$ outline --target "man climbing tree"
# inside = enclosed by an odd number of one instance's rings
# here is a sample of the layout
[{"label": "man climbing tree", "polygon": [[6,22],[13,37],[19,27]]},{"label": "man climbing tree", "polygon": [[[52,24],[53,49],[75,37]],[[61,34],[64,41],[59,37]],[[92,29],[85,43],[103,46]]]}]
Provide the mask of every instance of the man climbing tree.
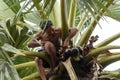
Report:
[{"label": "man climbing tree", "polygon": [[[45,28],[37,34],[34,38],[33,41],[32,39],[28,45],[28,47],[34,48],[35,47],[42,46],[43,50],[45,50],[46,54],[47,53],[51,60],[51,64],[50,66],[51,68],[50,73],[53,72],[54,72],[54,68],[59,64],[57,64],[57,60],[56,58],[58,54],[59,56],[59,51],[61,46],[67,47],[69,46],[69,42],[72,37],[76,34],[77,30],[78,29],[72,28],[74,29],[69,29],[69,33],[65,40],[64,39],[63,45],[61,44],[62,40],[62,33],[61,28],[56,29],[52,27],[54,26],[53,25],[51,21],[49,20],[45,20],[47,21],[42,22],[42,26]],[[39,73],[42,80],[46,80],[46,78],[42,65],[42,60],[38,58],[35,59]]]}]

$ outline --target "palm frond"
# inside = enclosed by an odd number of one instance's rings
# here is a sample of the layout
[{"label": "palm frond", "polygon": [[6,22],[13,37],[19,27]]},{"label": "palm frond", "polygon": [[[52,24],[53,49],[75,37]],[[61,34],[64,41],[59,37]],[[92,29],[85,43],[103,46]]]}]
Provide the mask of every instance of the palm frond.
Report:
[{"label": "palm frond", "polygon": [[25,1],[23,5],[16,14],[13,20],[12,25],[14,25],[18,22],[17,21],[21,20],[19,21],[23,20],[23,15],[22,17],[23,13],[23,10],[29,5],[31,1]]},{"label": "palm frond", "polygon": [[120,15],[119,17],[120,13],[120,8],[119,4],[120,6],[120,1],[119,0],[115,0],[113,3],[108,9],[105,14],[105,16],[111,17],[112,18],[118,21],[120,21]]},{"label": "palm frond", "polygon": [[25,55],[21,53],[23,52],[21,52],[14,47],[6,43],[2,46],[1,47],[2,49],[9,52],[16,53],[21,55]]},{"label": "palm frond", "polygon": [[48,5],[49,7],[46,11],[46,15],[50,15],[51,12],[54,5],[56,1],[57,0],[51,0],[50,4]]},{"label": "palm frond", "polygon": [[17,13],[18,12],[20,8],[20,4],[19,0],[3,0],[6,5],[7,3],[8,8],[9,8],[15,13]]},{"label": "palm frond", "polygon": [[1,52],[0,57],[0,62],[1,66],[0,71],[0,79],[3,80],[8,80],[6,79],[11,80],[20,80],[20,77],[19,77],[17,72],[15,68],[14,69],[13,64],[10,57],[9,56],[5,51],[1,49],[1,46],[0,48],[0,54]]},{"label": "palm frond", "polygon": [[[96,19],[93,19],[92,18],[91,22],[86,30],[82,35],[83,35],[85,36],[81,36],[80,43],[78,43],[82,46],[83,46],[85,41],[88,42],[88,40],[92,32],[93,31],[94,31],[95,26],[96,28],[97,22],[96,20],[98,20],[99,21],[101,17],[101,15],[100,17],[98,13],[96,16]],[[103,8],[101,9],[100,10],[100,14],[101,12],[103,16],[103,14],[110,5],[112,4],[113,0],[111,0],[109,1],[106,3],[105,3]]]},{"label": "palm frond", "polygon": [[1,19],[13,18],[12,17],[16,14],[2,1],[4,0],[0,0],[0,15]]},{"label": "palm frond", "polygon": [[[8,42],[10,41],[10,43],[14,43],[14,40],[11,35],[9,30],[10,24],[7,24],[7,23],[10,23],[10,20],[7,20],[6,22],[2,21],[0,23],[1,29],[3,29],[3,31],[6,36],[4,36],[7,37]],[[10,41],[11,40],[11,41]]]},{"label": "palm frond", "polygon": [[[95,19],[96,19],[95,16],[97,14],[99,14],[99,16],[101,16],[100,13],[101,14],[99,10],[103,8],[104,6],[104,5],[103,1],[98,0],[100,1],[94,0],[77,0],[77,3],[79,7],[80,5],[80,9],[84,10],[88,10],[90,13],[94,18]],[[99,2],[100,5],[98,5]]]}]

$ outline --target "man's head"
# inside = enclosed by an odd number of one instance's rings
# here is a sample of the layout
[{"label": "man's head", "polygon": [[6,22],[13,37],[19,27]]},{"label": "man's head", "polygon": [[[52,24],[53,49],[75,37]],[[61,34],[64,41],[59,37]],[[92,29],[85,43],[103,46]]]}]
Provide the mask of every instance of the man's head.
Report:
[{"label": "man's head", "polygon": [[52,27],[53,24],[52,23],[50,20],[44,20],[46,21],[41,21],[40,24],[41,29],[45,31],[47,29],[50,27]]}]

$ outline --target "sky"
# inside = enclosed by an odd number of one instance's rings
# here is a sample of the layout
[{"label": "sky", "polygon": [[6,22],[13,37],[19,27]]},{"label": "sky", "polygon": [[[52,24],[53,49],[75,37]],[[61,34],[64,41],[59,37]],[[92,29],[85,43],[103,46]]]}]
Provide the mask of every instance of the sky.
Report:
[{"label": "sky", "polygon": [[[120,32],[120,22],[119,22],[108,17],[105,17],[105,19],[101,19],[99,22],[101,26],[101,28],[98,24],[94,31],[92,35],[93,36],[98,35],[99,37],[97,42],[96,40],[96,43],[94,44],[96,44],[102,41],[108,37],[109,37],[119,32]],[[112,71],[118,69],[120,69],[120,60],[118,61],[113,63],[106,67],[105,70],[109,70]],[[119,45],[120,47],[120,38],[116,40],[109,45]],[[110,50],[116,52],[120,51],[120,49],[115,49],[117,50]]]}]

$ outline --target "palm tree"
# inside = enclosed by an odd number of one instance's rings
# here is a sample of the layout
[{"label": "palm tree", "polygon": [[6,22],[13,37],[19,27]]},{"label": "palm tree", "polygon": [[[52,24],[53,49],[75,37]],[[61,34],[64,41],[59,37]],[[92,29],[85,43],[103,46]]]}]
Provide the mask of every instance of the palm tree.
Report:
[{"label": "palm tree", "polygon": [[[31,38],[32,40],[34,33],[38,32],[39,28],[38,26],[40,22],[46,19],[48,19],[52,20],[52,21],[56,27],[61,26],[62,30],[62,34],[63,42],[68,33],[68,29],[74,27],[78,28],[78,32],[76,35],[72,40],[74,48],[76,48],[76,46],[80,46],[81,53],[80,53],[76,55],[72,55],[65,61],[61,61],[59,65],[58,64],[59,69],[57,74],[50,77],[50,80],[67,80],[65,79],[72,80],[101,80],[104,78],[112,78],[119,79],[120,77],[118,73],[115,71],[111,73],[101,71],[105,68],[105,67],[114,62],[120,60],[120,55],[118,51],[118,53],[114,53],[109,51],[111,49],[120,49],[120,46],[112,45],[108,44],[120,37],[120,33],[117,33],[112,36],[111,36],[100,43],[96,45],[93,45],[94,42],[97,41],[99,34],[95,36],[91,35],[99,21],[102,17],[104,20],[104,16],[107,16],[117,20],[120,21],[119,14],[119,0],[60,0],[58,4],[58,0],[1,0],[0,3],[0,37],[1,35],[0,42],[0,75],[0,80],[40,80],[40,78],[38,72],[37,72],[34,60],[35,57],[40,57],[49,62],[49,58],[44,54],[46,53],[39,52],[35,52],[34,49],[30,49],[27,47],[27,43],[28,43]],[[114,73],[116,74],[111,74]]]}]

